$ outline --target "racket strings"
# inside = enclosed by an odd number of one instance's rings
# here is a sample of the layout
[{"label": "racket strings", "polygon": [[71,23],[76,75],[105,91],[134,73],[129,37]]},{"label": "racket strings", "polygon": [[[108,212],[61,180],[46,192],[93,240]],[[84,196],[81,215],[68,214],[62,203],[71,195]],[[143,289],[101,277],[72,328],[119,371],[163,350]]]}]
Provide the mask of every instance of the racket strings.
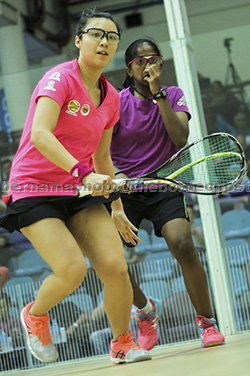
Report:
[{"label": "racket strings", "polygon": [[[192,150],[190,150],[192,155],[192,160],[197,160],[202,159],[202,156],[207,157],[204,161],[193,166],[193,168],[190,172],[189,179],[193,179],[205,184],[222,185],[226,184],[227,182],[237,180],[241,172],[242,164],[241,150],[240,150],[239,146],[230,139],[222,136],[223,137],[213,137],[206,139],[203,146],[201,142],[197,144],[197,149],[194,148],[194,155]],[[219,158],[218,155],[222,155]]]},{"label": "racket strings", "polygon": [[221,186],[238,181],[240,176],[243,175],[244,165],[244,158],[242,155],[243,152],[241,147],[237,142],[230,138],[222,135],[215,134],[195,143],[184,149],[166,165],[156,172],[157,177],[162,178],[167,177],[181,183],[187,184],[204,185],[211,185],[211,189],[215,186]]}]

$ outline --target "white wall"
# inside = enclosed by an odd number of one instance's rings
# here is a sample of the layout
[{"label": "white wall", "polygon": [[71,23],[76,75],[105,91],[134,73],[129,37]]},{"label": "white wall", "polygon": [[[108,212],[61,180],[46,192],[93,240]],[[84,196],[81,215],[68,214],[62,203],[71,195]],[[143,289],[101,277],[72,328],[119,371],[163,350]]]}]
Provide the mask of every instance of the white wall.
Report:
[{"label": "white wall", "polygon": [[[224,42],[225,38],[233,38],[231,45],[231,55],[232,61],[242,80],[250,80],[250,51],[248,46],[250,45],[250,25],[244,26],[227,29],[228,30],[214,31],[198,35],[192,37],[197,68],[200,73],[207,77],[211,78],[212,80],[221,79],[224,81],[229,61],[228,58],[227,50],[224,46]],[[250,9],[249,11],[249,19],[250,17]]]},{"label": "white wall", "polygon": [[[234,38],[231,44],[233,62],[242,80],[246,81],[250,80],[250,74],[249,70],[250,62],[250,54],[249,50],[250,40],[250,0],[185,0],[194,49],[197,69],[202,75],[209,78],[213,81],[218,79],[224,82],[228,63],[227,51],[223,44],[225,38]],[[124,19],[125,15],[133,13],[133,11],[115,14],[115,16],[122,28],[123,32],[118,52],[113,60],[106,69],[107,72],[125,67],[124,62],[124,52],[127,46],[134,40],[140,37],[145,37],[150,36],[159,44],[165,59],[172,59],[172,51],[170,46],[168,29],[165,16],[164,4],[139,9],[143,17],[144,26],[134,28],[126,29]],[[41,65],[31,66],[30,75],[33,87],[47,69],[58,63],[72,58],[72,51],[74,51],[74,36],[73,34],[71,41],[63,51],[62,55],[51,58],[43,59]],[[96,0],[95,4],[92,2],[86,3],[82,6],[78,7],[78,13],[88,6],[107,4],[107,10],[115,6],[113,0]],[[72,25],[72,35],[75,31],[76,25]]]},{"label": "white wall", "polygon": [[[250,62],[250,54],[249,50],[250,40],[250,0],[185,0],[186,5],[198,73],[213,80],[221,79],[224,83],[228,62],[227,50],[223,44],[225,38],[234,38],[231,44],[232,52],[231,57],[242,81],[246,81],[250,80],[250,74],[249,70]],[[172,59],[172,51],[170,46],[168,29],[165,16],[164,4],[140,9],[143,17],[144,26],[134,28],[126,29],[124,22],[124,16],[133,12],[128,12],[114,15],[121,26],[123,31],[119,49],[115,57],[106,69],[108,71],[124,67],[124,52],[127,46],[134,40],[140,37],[152,37],[160,46],[165,59]],[[67,47],[63,53],[66,53],[73,48],[73,39],[71,45]]]}]

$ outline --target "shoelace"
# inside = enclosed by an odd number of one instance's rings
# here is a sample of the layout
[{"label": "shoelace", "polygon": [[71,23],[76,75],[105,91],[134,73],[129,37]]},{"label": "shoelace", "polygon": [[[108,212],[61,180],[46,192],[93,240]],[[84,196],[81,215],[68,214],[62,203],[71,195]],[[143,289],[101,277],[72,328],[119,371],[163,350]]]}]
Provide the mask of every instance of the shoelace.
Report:
[{"label": "shoelace", "polygon": [[146,313],[146,317],[143,319],[139,317],[139,321],[138,323],[140,332],[142,333],[149,334],[151,333],[156,324],[157,319],[156,316],[150,316],[147,314]]},{"label": "shoelace", "polygon": [[124,336],[121,336],[118,338],[118,342],[121,344],[126,344],[128,347],[133,348],[138,348],[138,346],[134,341],[133,343],[134,337],[133,332],[129,329],[125,332]]},{"label": "shoelace", "polygon": [[205,333],[208,335],[214,335],[216,332],[216,335],[218,331],[217,330],[214,326],[210,326],[210,327],[205,328],[203,333],[203,337]]},{"label": "shoelace", "polygon": [[134,336],[132,331],[129,329],[125,332],[124,336],[120,336],[118,340],[119,343],[128,343],[134,340]]},{"label": "shoelace", "polygon": [[150,334],[153,330],[156,324],[156,317],[152,317],[154,318],[150,321],[149,321],[146,319],[140,319],[138,323],[139,329],[140,332],[144,334]]},{"label": "shoelace", "polygon": [[49,319],[45,318],[41,319],[38,319],[33,321],[33,322],[35,329],[34,333],[40,340],[43,346],[46,345],[51,344],[51,335],[49,329]]},{"label": "shoelace", "polygon": [[200,328],[204,329],[215,325],[215,322],[208,319],[200,315],[198,316],[196,316],[195,321],[195,325],[199,328]]},{"label": "shoelace", "polygon": [[152,315],[153,311],[151,311],[148,313],[143,312],[143,315],[146,317],[140,317],[140,314],[138,310],[136,311],[137,315],[132,316],[132,318],[138,321],[144,320],[151,321],[155,321],[157,317],[156,318],[158,310],[157,312],[156,308],[154,314],[153,313]]}]

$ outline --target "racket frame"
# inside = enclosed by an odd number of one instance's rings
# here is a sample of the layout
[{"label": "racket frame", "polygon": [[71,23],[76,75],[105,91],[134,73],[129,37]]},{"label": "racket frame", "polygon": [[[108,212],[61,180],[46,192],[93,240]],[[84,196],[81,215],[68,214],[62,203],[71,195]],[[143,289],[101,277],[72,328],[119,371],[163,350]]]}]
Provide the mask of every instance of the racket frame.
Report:
[{"label": "racket frame", "polygon": [[[203,195],[216,195],[232,191],[242,182],[246,175],[246,161],[244,151],[238,140],[233,136],[227,133],[221,132],[210,134],[195,141],[181,149],[159,167],[146,174],[134,178],[126,179],[113,179],[117,189],[123,193],[127,193],[133,191],[142,191],[151,186],[156,187],[156,186],[169,185],[181,191]],[[208,160],[219,158],[226,156],[237,156],[241,162],[241,169],[238,176],[231,181],[224,184],[214,185],[216,184],[186,183],[173,179],[182,172],[193,166]],[[177,170],[168,176],[164,177],[157,177],[157,173],[168,166],[184,152],[193,146],[210,138],[218,136],[222,136],[230,139],[233,143],[237,145],[239,149],[239,153],[234,152],[232,151],[215,153],[191,162]],[[92,193],[93,192],[83,185],[78,187],[79,195],[81,197]]]}]

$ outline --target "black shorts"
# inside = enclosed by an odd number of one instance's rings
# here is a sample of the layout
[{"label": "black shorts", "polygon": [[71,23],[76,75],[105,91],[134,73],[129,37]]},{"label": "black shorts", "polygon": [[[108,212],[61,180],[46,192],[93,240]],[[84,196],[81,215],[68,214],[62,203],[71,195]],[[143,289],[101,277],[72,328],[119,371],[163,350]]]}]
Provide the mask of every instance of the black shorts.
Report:
[{"label": "black shorts", "polygon": [[98,204],[105,204],[110,203],[120,197],[119,192],[113,192],[107,200],[104,196],[93,197],[89,195],[81,198],[77,196],[47,196],[26,198],[15,201],[14,203],[10,200],[7,205],[6,215],[0,218],[0,226],[6,229],[10,232],[21,229],[22,227],[26,227],[44,218],[58,218],[65,222],[75,214],[81,210],[90,206]]},{"label": "black shorts", "polygon": [[130,221],[139,229],[141,222],[144,218],[152,222],[154,226],[155,235],[162,238],[161,230],[164,224],[176,218],[186,218],[189,222],[189,219],[184,196],[182,192],[148,192],[138,192],[130,194],[122,194],[122,200],[125,212]]}]

